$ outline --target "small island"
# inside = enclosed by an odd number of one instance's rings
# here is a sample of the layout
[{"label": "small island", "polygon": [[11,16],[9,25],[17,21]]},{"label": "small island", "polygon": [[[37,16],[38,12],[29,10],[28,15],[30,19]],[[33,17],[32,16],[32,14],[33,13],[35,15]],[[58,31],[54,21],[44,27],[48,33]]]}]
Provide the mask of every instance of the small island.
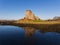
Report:
[{"label": "small island", "polygon": [[21,19],[17,20],[0,20],[0,25],[9,25],[20,26],[24,26],[22,27],[27,26],[32,27],[39,28],[43,30],[43,29],[48,30],[46,29],[55,30],[60,30],[60,17],[55,17],[52,19],[43,20],[38,17],[30,10],[26,10],[25,13],[25,17]]},{"label": "small island", "polygon": [[34,15],[31,10],[26,10],[25,15],[26,16],[22,19],[16,20],[18,21],[14,23],[18,23],[29,24],[51,24],[49,25],[54,24],[60,24],[60,17],[55,17],[52,19],[43,20],[36,16],[35,17],[35,13]]}]

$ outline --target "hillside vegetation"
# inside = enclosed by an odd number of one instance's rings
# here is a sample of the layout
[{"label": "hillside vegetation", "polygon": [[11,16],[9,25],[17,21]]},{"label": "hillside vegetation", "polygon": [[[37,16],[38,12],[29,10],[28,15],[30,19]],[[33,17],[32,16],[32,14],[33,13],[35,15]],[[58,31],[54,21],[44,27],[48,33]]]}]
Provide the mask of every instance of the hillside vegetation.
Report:
[{"label": "hillside vegetation", "polygon": [[26,19],[22,19],[20,20],[19,20],[15,23],[19,23],[30,24],[60,24],[60,21],[51,21],[39,20],[32,20]]}]

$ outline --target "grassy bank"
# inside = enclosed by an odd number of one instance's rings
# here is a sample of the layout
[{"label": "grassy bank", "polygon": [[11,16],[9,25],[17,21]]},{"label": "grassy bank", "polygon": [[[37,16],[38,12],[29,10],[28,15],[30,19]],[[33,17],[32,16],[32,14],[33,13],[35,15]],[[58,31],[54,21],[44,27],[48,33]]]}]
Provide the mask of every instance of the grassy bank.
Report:
[{"label": "grassy bank", "polygon": [[60,32],[60,21],[43,21],[35,22],[29,21],[31,22],[25,22],[21,21],[19,22],[15,22],[16,27],[17,26],[24,27],[32,27],[40,30],[41,31],[45,31],[43,32],[47,31],[52,32],[50,31],[55,32]]},{"label": "grassy bank", "polygon": [[19,22],[14,22],[17,23],[29,24],[60,24],[60,21],[46,21],[34,22],[30,21],[32,22],[28,22],[21,21]]}]

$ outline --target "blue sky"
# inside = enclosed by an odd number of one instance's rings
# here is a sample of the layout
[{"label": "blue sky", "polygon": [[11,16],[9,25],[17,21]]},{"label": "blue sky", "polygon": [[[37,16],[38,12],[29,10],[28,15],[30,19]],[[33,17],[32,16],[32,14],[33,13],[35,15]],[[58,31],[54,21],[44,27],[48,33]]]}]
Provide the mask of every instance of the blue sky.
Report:
[{"label": "blue sky", "polygon": [[60,16],[60,0],[0,0],[0,19],[9,19],[7,20],[16,19],[20,19],[24,17],[24,14],[25,10],[29,9],[32,10],[32,11],[34,14],[42,19],[49,19],[54,17],[55,16]]}]

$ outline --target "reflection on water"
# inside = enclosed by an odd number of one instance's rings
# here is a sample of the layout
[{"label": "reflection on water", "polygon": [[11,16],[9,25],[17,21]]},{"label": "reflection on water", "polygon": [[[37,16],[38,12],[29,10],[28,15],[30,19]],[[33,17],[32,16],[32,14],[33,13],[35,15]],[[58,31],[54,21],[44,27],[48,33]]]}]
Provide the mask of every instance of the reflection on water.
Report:
[{"label": "reflection on water", "polygon": [[35,32],[36,29],[31,27],[23,27],[23,28],[25,31],[26,36],[28,37],[32,36]]},{"label": "reflection on water", "polygon": [[47,32],[54,32],[59,33],[60,31],[60,30],[56,30],[50,29],[44,29],[40,30],[40,28],[28,27],[23,27],[24,30],[27,37],[31,37],[35,32],[36,31],[37,31],[43,34]]},{"label": "reflection on water", "polygon": [[55,31],[56,30],[52,31],[54,30],[40,30],[39,28],[29,27],[24,27],[10,26],[0,26],[0,45],[60,45],[60,33]]}]

